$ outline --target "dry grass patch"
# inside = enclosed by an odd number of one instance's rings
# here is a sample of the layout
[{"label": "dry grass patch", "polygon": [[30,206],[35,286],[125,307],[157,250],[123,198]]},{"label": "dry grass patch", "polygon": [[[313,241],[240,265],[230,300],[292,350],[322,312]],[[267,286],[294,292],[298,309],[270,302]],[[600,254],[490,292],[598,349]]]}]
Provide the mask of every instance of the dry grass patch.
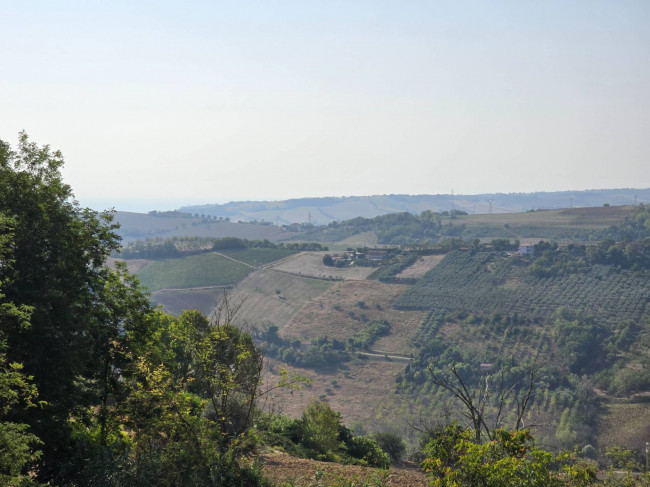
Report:
[{"label": "dry grass patch", "polygon": [[269,268],[298,275],[318,277],[333,278],[348,280],[364,280],[376,269],[372,267],[346,267],[342,268],[330,267],[323,265],[323,259],[324,255],[331,252],[304,252],[283,260],[277,264],[269,266]]},{"label": "dry grass patch", "polygon": [[353,359],[337,369],[321,369],[317,370],[287,366],[274,359],[268,359],[265,380],[269,384],[278,380],[280,367],[286,367],[289,371],[309,378],[313,383],[301,390],[277,390],[272,393],[268,405],[291,417],[300,417],[305,408],[313,399],[326,398],[333,410],[341,412],[343,420],[346,424],[367,421],[373,414],[373,410],[379,406],[385,397],[391,393],[395,376],[404,370],[404,363],[390,360],[369,360]]},{"label": "dry grass patch", "polygon": [[434,268],[445,256],[445,254],[440,255],[432,255],[422,256],[412,265],[400,272],[396,277],[401,278],[421,278],[430,270]]},{"label": "dry grass patch", "polygon": [[626,448],[643,450],[645,442],[650,438],[650,397],[645,397],[646,401],[633,403],[627,402],[617,402],[613,400],[604,400],[602,412],[599,416],[597,425],[599,446],[604,447],[620,446]]},{"label": "dry grass patch", "polygon": [[409,339],[417,331],[427,312],[422,311],[404,311],[392,309],[392,305],[405,289],[404,285],[382,283],[378,281],[344,281],[337,284],[321,295],[304,306],[281,331],[281,335],[287,337],[296,337],[308,341],[319,335],[324,335],[341,340],[346,340],[362,330],[370,321],[387,320],[391,325],[391,335],[378,338],[372,349],[393,353],[410,353]]},{"label": "dry grass patch", "polygon": [[337,244],[343,244],[349,247],[370,247],[378,245],[378,240],[376,234],[372,231],[367,231],[356,234],[341,241]]},{"label": "dry grass patch", "polygon": [[238,317],[238,322],[253,327],[257,327],[266,322],[271,322],[282,328],[290,321],[291,317],[307,303],[316,298],[333,286],[335,282],[295,276],[266,269],[254,272],[238,283],[236,287],[232,290],[230,298],[233,303],[243,302]]}]

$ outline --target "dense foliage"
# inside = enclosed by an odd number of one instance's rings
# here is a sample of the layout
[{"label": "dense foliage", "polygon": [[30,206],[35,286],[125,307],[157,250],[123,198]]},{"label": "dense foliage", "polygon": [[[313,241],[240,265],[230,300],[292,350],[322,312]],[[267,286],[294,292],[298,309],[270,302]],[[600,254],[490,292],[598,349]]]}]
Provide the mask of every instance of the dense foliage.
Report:
[{"label": "dense foliage", "polygon": [[381,448],[376,440],[370,437],[354,435],[342,422],[340,414],[332,410],[326,402],[312,401],[299,419],[291,419],[283,416],[273,415],[267,415],[258,422],[258,429],[264,440],[268,444],[281,447],[293,455],[327,461],[336,461],[342,463],[350,463],[382,468],[389,468],[390,464],[389,457]]},{"label": "dense foliage", "polygon": [[32,144],[23,133],[16,153],[5,142],[0,143],[0,349],[0,478],[3,485],[27,485],[38,481],[56,485],[257,485],[260,476],[241,463],[241,455],[250,445],[248,440],[260,384],[261,356],[250,337],[225,321],[211,324],[199,312],[187,312],[176,318],[152,309],[149,300],[122,265],[113,269],[103,266],[109,254],[120,246],[108,215],[79,208],[60,176],[61,154]]}]

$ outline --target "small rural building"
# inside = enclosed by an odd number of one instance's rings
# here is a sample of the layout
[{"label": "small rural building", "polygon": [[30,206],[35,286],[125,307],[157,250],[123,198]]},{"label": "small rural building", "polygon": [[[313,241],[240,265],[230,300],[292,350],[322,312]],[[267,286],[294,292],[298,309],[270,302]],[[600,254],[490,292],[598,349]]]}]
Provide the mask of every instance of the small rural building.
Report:
[{"label": "small rural building", "polygon": [[520,255],[534,255],[534,245],[532,244],[521,244],[519,247],[519,251]]},{"label": "small rural building", "polygon": [[380,261],[386,258],[387,254],[388,253],[384,250],[369,250],[367,253],[367,259],[371,261]]}]

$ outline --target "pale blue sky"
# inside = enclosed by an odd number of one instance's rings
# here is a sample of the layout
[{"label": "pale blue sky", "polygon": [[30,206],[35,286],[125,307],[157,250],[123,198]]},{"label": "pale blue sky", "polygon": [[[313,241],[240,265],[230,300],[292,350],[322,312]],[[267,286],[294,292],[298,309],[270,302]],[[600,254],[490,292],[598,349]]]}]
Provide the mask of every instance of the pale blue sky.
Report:
[{"label": "pale blue sky", "polygon": [[235,2],[41,1],[17,2],[0,0],[0,137],[13,143],[24,128],[34,140],[62,150],[67,162],[64,174],[82,203],[131,209],[139,198],[169,205],[311,196],[401,193],[476,193],[650,186],[650,3],[646,1],[344,1],[239,1]]}]

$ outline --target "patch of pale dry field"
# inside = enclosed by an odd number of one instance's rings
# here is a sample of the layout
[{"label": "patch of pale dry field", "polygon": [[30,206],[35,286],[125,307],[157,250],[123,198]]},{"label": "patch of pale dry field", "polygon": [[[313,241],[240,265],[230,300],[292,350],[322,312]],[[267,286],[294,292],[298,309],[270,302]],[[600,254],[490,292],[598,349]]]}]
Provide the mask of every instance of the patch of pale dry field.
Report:
[{"label": "patch of pale dry field", "polygon": [[316,298],[333,286],[335,282],[296,276],[287,274],[269,269],[261,269],[250,274],[236,285],[229,295],[232,303],[242,303],[237,319],[237,323],[257,328],[265,323],[270,322],[281,328],[287,325],[293,315],[297,312],[307,303]]},{"label": "patch of pale dry field", "polygon": [[417,261],[412,265],[400,272],[396,277],[401,278],[421,278],[429,271],[435,267],[439,263],[440,263],[445,256],[444,254],[439,255],[427,255],[419,257]]},{"label": "patch of pale dry field", "polygon": [[344,281],[338,283],[303,307],[280,332],[284,337],[297,337],[306,342],[321,334],[341,340],[346,340],[365,328],[370,321],[387,320],[391,325],[391,333],[387,336],[379,338],[371,348],[390,353],[409,353],[410,349],[409,340],[417,330],[427,313],[422,311],[405,311],[392,309],[392,304],[407,287],[399,284],[388,284],[377,281]]},{"label": "patch of pale dry field", "polygon": [[364,280],[376,269],[371,267],[345,267],[341,268],[325,266],[323,263],[323,258],[327,253],[332,254],[335,252],[304,252],[283,260],[275,265],[271,265],[268,267],[276,270],[298,275],[349,280]]},{"label": "patch of pale dry field", "polygon": [[395,376],[404,370],[405,363],[381,359],[375,360],[371,359],[365,360],[354,359],[338,368],[317,370],[287,366],[281,362],[273,359],[268,359],[264,379],[268,385],[278,381],[281,367],[285,367],[290,372],[309,378],[313,382],[301,390],[276,389],[268,399],[267,407],[292,417],[299,417],[311,401],[325,397],[332,409],[341,412],[344,424],[366,421],[373,415],[373,411],[381,404],[385,396],[391,393]]}]

